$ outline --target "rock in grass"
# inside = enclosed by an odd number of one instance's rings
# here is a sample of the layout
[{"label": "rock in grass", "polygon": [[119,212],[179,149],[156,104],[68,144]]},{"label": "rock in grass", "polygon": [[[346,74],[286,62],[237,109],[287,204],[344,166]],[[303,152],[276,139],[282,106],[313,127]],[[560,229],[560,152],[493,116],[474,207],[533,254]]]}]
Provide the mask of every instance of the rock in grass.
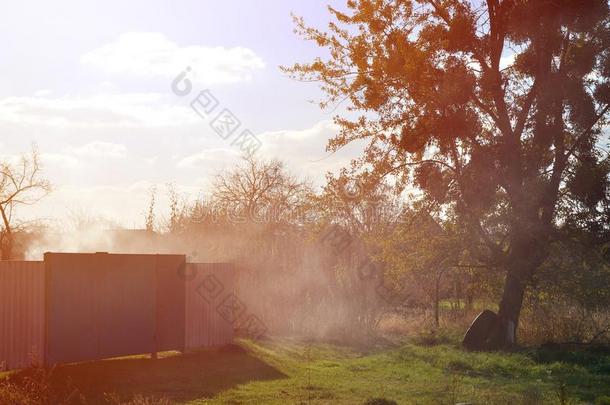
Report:
[{"label": "rock in grass", "polygon": [[467,331],[463,339],[462,344],[463,347],[468,350],[484,350],[488,349],[488,339],[498,322],[498,316],[493,311],[487,310],[483,310],[475,319]]}]

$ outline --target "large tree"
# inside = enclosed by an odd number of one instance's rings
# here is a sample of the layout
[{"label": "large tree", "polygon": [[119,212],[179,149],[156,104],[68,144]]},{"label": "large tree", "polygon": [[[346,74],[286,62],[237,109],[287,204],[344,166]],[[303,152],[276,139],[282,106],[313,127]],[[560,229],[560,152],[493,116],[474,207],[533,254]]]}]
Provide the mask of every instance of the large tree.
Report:
[{"label": "large tree", "polygon": [[608,231],[608,158],[598,148],[610,104],[610,35],[608,5],[605,0],[494,0],[480,1],[446,0],[348,0],[344,11],[329,7],[333,20],[326,31],[310,27],[296,17],[297,32],[327,50],[327,57],[283,69],[299,80],[319,81],[328,97],[321,101],[322,106],[342,104],[347,112],[335,118],[341,129],[327,146],[334,151],[355,140],[369,140],[363,155],[354,162],[353,169],[393,177],[398,187],[409,185],[421,188],[424,199],[446,215],[455,215],[476,246],[473,253],[482,263],[505,271],[505,283],[499,309],[500,324],[493,340],[504,348],[516,344],[516,333],[524,292],[532,277],[548,256],[549,245],[560,227],[586,227],[601,234]]}]

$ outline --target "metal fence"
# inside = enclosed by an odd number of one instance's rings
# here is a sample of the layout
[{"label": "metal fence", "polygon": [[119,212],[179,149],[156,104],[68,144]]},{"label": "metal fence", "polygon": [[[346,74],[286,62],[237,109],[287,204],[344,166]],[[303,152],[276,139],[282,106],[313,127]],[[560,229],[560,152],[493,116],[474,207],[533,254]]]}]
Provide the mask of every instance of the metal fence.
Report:
[{"label": "metal fence", "polygon": [[44,361],[44,335],[45,329],[44,292],[45,288],[44,263],[40,261],[0,261],[0,369],[9,369],[20,368]]},{"label": "metal fence", "polygon": [[[170,350],[180,350],[228,344],[233,340],[233,325],[216,310],[222,298],[234,291],[235,271],[230,264],[186,264],[185,255],[144,255],[99,253],[89,254],[45,253],[44,262],[0,262],[0,364],[6,369],[26,367],[34,362],[49,364],[94,360],[105,358]],[[210,279],[222,284],[222,296],[210,298],[208,287]]]},{"label": "metal fence", "polygon": [[[186,324],[185,335],[186,349],[201,347],[222,345],[233,340],[235,319],[235,308],[232,301],[235,295],[236,274],[231,265],[223,263],[197,264],[188,263],[186,269]],[[230,306],[228,312],[225,310]]]}]

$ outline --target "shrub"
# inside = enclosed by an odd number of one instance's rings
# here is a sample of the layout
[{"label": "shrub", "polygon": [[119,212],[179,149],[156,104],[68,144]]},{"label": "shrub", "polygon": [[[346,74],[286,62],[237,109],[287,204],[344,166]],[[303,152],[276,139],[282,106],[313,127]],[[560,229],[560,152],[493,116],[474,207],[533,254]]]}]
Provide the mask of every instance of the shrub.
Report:
[{"label": "shrub", "polygon": [[608,396],[604,395],[604,396],[597,397],[595,401],[595,405],[610,405],[610,396]]},{"label": "shrub", "polygon": [[60,386],[52,385],[51,381],[54,370],[53,368],[38,367],[33,367],[14,375],[12,375],[0,381],[0,404],[39,405],[53,404],[56,405],[73,405],[86,403],[84,398],[77,389],[73,387],[69,381]]}]

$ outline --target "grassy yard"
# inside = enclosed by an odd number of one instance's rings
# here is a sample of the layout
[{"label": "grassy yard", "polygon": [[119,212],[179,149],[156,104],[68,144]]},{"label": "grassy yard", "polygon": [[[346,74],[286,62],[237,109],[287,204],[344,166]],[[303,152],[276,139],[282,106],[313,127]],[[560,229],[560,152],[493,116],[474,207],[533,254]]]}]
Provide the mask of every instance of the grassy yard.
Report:
[{"label": "grassy yard", "polygon": [[[285,339],[263,342],[239,341],[238,345],[228,348],[203,351],[184,355],[168,354],[155,361],[141,357],[136,357],[62,366],[55,369],[51,378],[52,384],[59,387],[70,381],[90,403],[105,403],[106,393],[113,392],[121,398],[130,399],[135,396],[164,398],[177,403],[200,404],[363,404],[367,399],[386,398],[401,404],[452,404],[463,402],[482,404],[552,404],[589,403],[610,404],[610,352],[534,350],[511,354],[491,353],[465,353],[454,344],[429,345],[430,342],[415,342],[364,349],[317,343],[307,344]],[[13,378],[24,377],[18,374]]]}]

